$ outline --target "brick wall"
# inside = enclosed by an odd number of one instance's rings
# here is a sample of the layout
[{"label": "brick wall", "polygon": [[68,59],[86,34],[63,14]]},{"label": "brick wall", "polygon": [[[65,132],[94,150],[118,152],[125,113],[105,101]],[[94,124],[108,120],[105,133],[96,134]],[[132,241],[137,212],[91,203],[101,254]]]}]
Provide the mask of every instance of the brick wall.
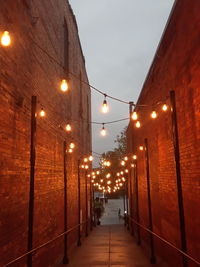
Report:
[{"label": "brick wall", "polygon": [[[76,22],[68,1],[60,0],[56,1],[52,0],[9,0],[1,1],[0,18],[0,32],[7,30],[11,33],[12,45],[7,48],[0,47],[0,138],[0,201],[1,205],[0,216],[0,265],[3,265],[21,255],[27,251],[29,195],[30,181],[30,141],[31,119],[31,99],[32,95],[37,95],[37,112],[42,106],[47,113],[45,118],[37,117],[36,148],[35,183],[34,223],[33,236],[33,247],[43,244],[64,231],[64,212],[63,141],[69,142],[73,139],[77,147],[74,154],[68,156],[67,164],[68,180],[68,228],[74,227],[78,222],[77,198],[78,194],[77,179],[77,159],[91,152],[91,128],[83,121],[90,119],[91,110],[90,103],[90,89],[87,85],[80,83],[80,79],[87,81],[84,58],[81,49]],[[33,262],[34,266],[50,266],[62,260],[63,256],[63,237],[34,253]],[[69,43],[69,71],[75,74],[75,76],[69,74],[70,82],[70,93],[61,93],[59,89],[60,80],[66,76],[63,69],[64,61],[64,19],[68,25]],[[85,217],[85,178],[82,172],[81,179],[81,208]],[[69,137],[63,129],[67,120],[72,120],[73,133]],[[69,246],[72,247],[77,241],[77,229],[69,237]],[[15,266],[25,265],[27,258],[23,258]]]},{"label": "brick wall", "polygon": [[[172,139],[172,132],[171,113],[169,108],[167,112],[161,112],[161,102],[166,102],[170,106],[169,94],[170,90],[174,90],[176,94],[176,98],[180,151],[180,158],[185,220],[187,246],[188,254],[200,261],[199,253],[200,249],[200,233],[199,229],[200,221],[199,213],[200,207],[200,95],[200,71],[199,67],[200,59],[200,15],[199,17],[200,3],[198,0],[184,0],[177,1],[145,82],[137,104],[148,105],[143,107],[137,107],[140,120],[142,125],[140,129],[130,129],[134,125],[129,125],[129,137],[130,151],[137,153],[138,157],[138,167],[140,219],[141,224],[148,227],[148,210],[145,162],[144,151],[139,151],[138,146],[144,144],[144,138],[148,138],[149,144],[150,170],[150,186],[152,202],[153,231],[180,249],[181,248],[177,192],[174,151]],[[182,266],[180,254],[162,242],[155,238],[155,248],[157,256],[162,258],[172,266]],[[148,234],[142,230],[142,244],[149,254]],[[150,117],[153,105],[158,113],[158,118],[153,121]],[[189,260],[189,266],[197,266],[196,264]]]}]

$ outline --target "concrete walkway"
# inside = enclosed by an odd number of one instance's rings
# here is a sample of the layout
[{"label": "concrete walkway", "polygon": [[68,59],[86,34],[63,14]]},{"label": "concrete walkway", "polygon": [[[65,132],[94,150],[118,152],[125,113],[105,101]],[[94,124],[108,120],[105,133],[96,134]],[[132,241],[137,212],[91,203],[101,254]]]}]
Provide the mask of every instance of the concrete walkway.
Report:
[{"label": "concrete walkway", "polygon": [[74,252],[70,259],[69,267],[133,267],[150,267],[149,261],[143,253],[141,248],[136,245],[133,238],[123,225],[118,225],[107,225],[97,226],[83,242],[82,246],[77,248]]}]

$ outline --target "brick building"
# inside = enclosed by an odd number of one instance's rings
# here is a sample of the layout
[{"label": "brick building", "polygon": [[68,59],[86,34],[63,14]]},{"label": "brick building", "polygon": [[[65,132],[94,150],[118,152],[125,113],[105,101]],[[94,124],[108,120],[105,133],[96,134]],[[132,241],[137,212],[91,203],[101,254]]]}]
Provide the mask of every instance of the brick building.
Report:
[{"label": "brick building", "polygon": [[[185,225],[186,253],[200,262],[200,218],[199,214],[200,208],[200,70],[199,66],[200,62],[200,1],[196,0],[178,0],[175,4],[152,64],[146,79],[136,107],[141,124],[141,128],[137,129],[134,122],[129,125],[128,136],[129,152],[137,154],[138,193],[139,215],[140,223],[144,226],[149,228],[148,202],[147,185],[147,172],[145,160],[145,150],[140,151],[139,146],[144,145],[144,138],[148,139],[149,154],[150,186],[152,215],[153,231],[160,236],[178,248],[182,249],[181,240],[181,227],[179,217],[179,210],[177,190],[175,156],[173,142],[173,134],[171,112],[170,108],[165,112],[162,111],[162,104],[166,103],[170,107],[170,91],[174,89],[176,96],[176,100],[178,131],[178,135],[180,154],[180,167]],[[154,236],[155,252],[157,259],[161,257],[172,266],[182,266],[182,261],[180,253]],[[148,253],[150,248],[149,234],[145,230],[141,229],[141,243]],[[135,190],[135,185],[133,182],[133,206],[132,215],[137,221],[137,202]],[[159,114],[156,119],[149,118],[153,108]],[[188,266],[198,266],[192,260],[188,260]]]},{"label": "brick building", "polygon": [[[36,142],[35,149],[36,153],[35,168],[32,246],[33,249],[53,239],[64,232],[64,210],[67,210],[68,230],[78,224],[78,160],[91,153],[91,128],[89,123],[91,116],[91,98],[89,86],[80,80],[88,82],[84,58],[80,43],[76,21],[72,10],[67,0],[14,0],[1,1],[0,16],[0,35],[5,31],[9,31],[11,38],[11,45],[7,47],[0,46],[0,156],[0,201],[1,205],[0,214],[0,266],[4,265],[27,252],[28,244],[30,240],[30,200],[29,193],[30,189],[31,127],[31,110],[32,96],[36,96],[37,111],[36,124]],[[64,250],[64,239],[62,235],[61,237],[33,253],[33,266],[51,266],[62,261]],[[75,143],[76,147],[73,154],[67,154],[66,164],[67,182],[67,207],[64,206],[64,155],[63,146],[65,140],[68,146],[71,141]],[[81,205],[80,218],[82,222],[86,220],[86,188],[84,171],[80,171],[81,178],[80,185],[80,201]],[[68,248],[71,249],[77,242],[77,227],[68,236]],[[69,92],[64,93],[59,90],[61,79],[67,79],[69,83]],[[28,257],[23,257],[13,266],[24,266]],[[68,122],[72,125],[72,133],[69,134],[63,129]],[[42,107],[47,115],[42,119],[38,113]],[[88,181],[87,187],[88,207],[90,203],[90,190]],[[85,223],[81,228],[82,236],[85,231]]]}]

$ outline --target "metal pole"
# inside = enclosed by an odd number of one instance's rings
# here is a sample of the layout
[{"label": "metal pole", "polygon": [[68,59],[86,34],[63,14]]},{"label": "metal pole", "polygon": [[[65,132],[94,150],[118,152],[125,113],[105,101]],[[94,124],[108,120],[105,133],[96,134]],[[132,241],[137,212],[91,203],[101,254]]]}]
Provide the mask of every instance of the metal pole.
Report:
[{"label": "metal pole", "polygon": [[[183,199],[182,186],[181,177],[180,156],[179,144],[178,131],[177,117],[176,106],[176,100],[175,91],[170,91],[171,112],[172,118],[172,130],[173,138],[174,154],[176,170],[176,174],[177,190],[178,197],[179,217],[180,230],[181,246],[181,250],[186,253],[187,253],[187,245],[186,236],[185,225],[184,206]],[[183,267],[187,267],[188,263],[187,259],[183,254],[182,259],[182,265]]]},{"label": "metal pole", "polygon": [[[132,172],[130,167],[129,171],[130,187],[130,216],[132,219],[133,215],[133,198],[132,183]],[[133,220],[129,220],[129,222],[131,225],[131,234],[134,235],[134,225],[132,221]]]},{"label": "metal pole", "polygon": [[126,189],[126,200],[127,214],[127,229],[129,230],[130,229],[129,226],[129,205],[128,198],[129,200],[128,195],[128,177],[127,175]]},{"label": "metal pole", "polygon": [[[28,228],[28,251],[32,250],[33,248],[33,229],[34,211],[34,190],[35,170],[35,163],[36,153],[35,149],[36,143],[36,116],[37,102],[37,98],[36,96],[32,96],[31,107],[31,135],[30,154],[30,182],[29,201],[29,209]],[[27,260],[27,265],[28,267],[32,267],[32,253],[28,255]]]},{"label": "metal pole", "polygon": [[[137,223],[140,223],[139,208],[139,201],[138,186],[138,180],[137,165],[137,160],[136,160],[134,165],[134,169],[135,183],[135,190],[136,198],[135,196],[136,204],[136,217]],[[141,226],[137,225],[137,244],[140,245],[141,245],[140,231],[140,227]]]},{"label": "metal pole", "polygon": [[87,182],[87,169],[85,172],[85,195],[86,193],[85,198],[86,203],[85,206],[86,204],[85,210],[86,214],[85,218],[86,216],[86,230],[85,228],[86,232],[85,234],[87,238],[88,234],[88,197]]},{"label": "metal pole", "polygon": [[[66,147],[67,149],[66,141],[64,141],[63,148],[63,156],[64,160],[63,164],[64,168],[63,170],[64,176],[64,232],[66,232],[68,228],[67,215],[67,158]],[[64,251],[63,264],[68,264],[69,262],[68,256],[67,239],[67,234],[65,234],[64,237]]]},{"label": "metal pole", "polygon": [[81,228],[80,223],[81,223],[80,219],[81,221],[80,214],[80,210],[81,206],[80,199],[81,195],[80,194],[80,158],[78,161],[78,225],[79,223],[78,230],[78,238],[77,245],[80,246],[81,246]]},{"label": "metal pole", "polygon": [[[153,232],[152,216],[151,201],[150,183],[150,179],[149,162],[149,157],[148,144],[148,140],[146,137],[144,141],[145,145],[145,154],[146,166],[147,186],[148,200],[148,204],[149,222],[149,230]],[[154,241],[153,234],[151,233],[149,233],[150,243],[151,254],[150,263],[155,265],[156,261],[154,249]]]},{"label": "metal pole", "polygon": [[93,193],[91,178],[90,180],[90,229],[92,232],[93,228]]},{"label": "metal pole", "polygon": [[123,198],[124,212],[124,224],[126,227],[126,198],[125,193],[126,183],[124,183],[124,191]]}]

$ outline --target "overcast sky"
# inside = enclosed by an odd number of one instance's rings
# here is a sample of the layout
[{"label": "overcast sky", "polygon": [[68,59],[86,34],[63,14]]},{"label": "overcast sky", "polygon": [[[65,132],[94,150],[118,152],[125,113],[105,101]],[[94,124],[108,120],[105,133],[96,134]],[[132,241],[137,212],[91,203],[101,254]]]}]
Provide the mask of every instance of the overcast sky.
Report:
[{"label": "overcast sky", "polygon": [[[78,23],[80,39],[85,57],[87,70],[90,84],[98,88],[104,92],[126,101],[132,101],[136,102],[156,50],[173,4],[175,0],[69,0],[73,9]],[[128,105],[122,104],[108,99],[110,111],[107,115],[100,112],[100,107],[104,97],[93,91],[92,92],[92,120],[102,122],[110,121],[128,117],[129,108]],[[106,126],[109,134],[105,137],[101,137],[100,132],[101,126],[93,125],[93,151],[100,153],[113,149],[115,136],[127,125],[127,121]]]}]

